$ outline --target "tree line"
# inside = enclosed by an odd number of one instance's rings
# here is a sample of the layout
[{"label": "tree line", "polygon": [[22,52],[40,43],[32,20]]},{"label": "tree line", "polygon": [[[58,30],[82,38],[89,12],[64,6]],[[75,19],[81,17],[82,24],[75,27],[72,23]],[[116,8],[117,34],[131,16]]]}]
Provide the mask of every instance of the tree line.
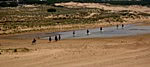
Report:
[{"label": "tree line", "polygon": [[24,2],[28,4],[34,4],[35,3],[40,4],[44,4],[42,3],[47,4],[51,4],[63,2],[68,2],[72,1],[75,2],[88,3],[107,3],[115,5],[150,5],[150,0],[134,1],[111,1],[97,0],[49,0],[45,1],[33,0],[24,0]]},{"label": "tree line", "polygon": [[0,5],[0,7],[17,7],[18,5],[18,3],[14,2],[8,2],[10,3],[6,2],[1,2]]},{"label": "tree line", "polygon": [[[18,2],[21,4],[49,4],[47,5],[51,4],[63,2],[68,2],[72,1],[75,2],[88,3],[107,3],[115,5],[150,5],[150,0],[135,1],[110,1],[96,0],[49,0],[45,1],[35,0],[25,0]],[[1,2],[0,5],[2,7],[13,7],[18,6],[18,3],[14,2],[12,2],[8,3],[4,1],[5,2]]]}]

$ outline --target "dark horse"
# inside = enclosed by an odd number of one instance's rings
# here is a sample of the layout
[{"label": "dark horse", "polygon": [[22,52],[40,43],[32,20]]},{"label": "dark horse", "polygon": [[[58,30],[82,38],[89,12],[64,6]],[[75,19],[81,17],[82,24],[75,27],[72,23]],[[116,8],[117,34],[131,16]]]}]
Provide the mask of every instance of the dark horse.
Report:
[{"label": "dark horse", "polygon": [[32,42],[32,45],[36,44],[36,39],[34,38]]}]

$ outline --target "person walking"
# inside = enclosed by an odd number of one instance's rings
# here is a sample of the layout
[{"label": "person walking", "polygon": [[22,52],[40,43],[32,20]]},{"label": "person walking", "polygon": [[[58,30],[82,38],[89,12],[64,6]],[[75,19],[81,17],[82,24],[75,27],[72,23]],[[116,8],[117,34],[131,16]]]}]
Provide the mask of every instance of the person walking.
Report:
[{"label": "person walking", "polygon": [[73,31],[73,37],[75,37],[75,31]]},{"label": "person walking", "polygon": [[57,35],[55,35],[55,41],[58,41]]},{"label": "person walking", "polygon": [[90,34],[88,28],[87,31],[87,35],[89,35]]},{"label": "person walking", "polygon": [[100,32],[104,31],[103,30],[103,29],[104,28],[100,27]]},{"label": "person walking", "polygon": [[61,35],[59,33],[58,37],[59,35],[58,40],[61,40]]},{"label": "person walking", "polygon": [[119,25],[117,24],[116,26],[118,30],[119,26]]},{"label": "person walking", "polygon": [[49,42],[53,41],[52,40],[50,35],[49,38]]},{"label": "person walking", "polygon": [[124,24],[122,24],[122,29],[124,29]]}]

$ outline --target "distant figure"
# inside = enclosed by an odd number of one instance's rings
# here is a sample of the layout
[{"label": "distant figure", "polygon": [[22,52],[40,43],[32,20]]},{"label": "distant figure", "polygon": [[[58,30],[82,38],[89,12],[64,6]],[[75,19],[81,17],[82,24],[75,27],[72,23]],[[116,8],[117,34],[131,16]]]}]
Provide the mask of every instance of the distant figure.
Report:
[{"label": "distant figure", "polygon": [[58,40],[61,40],[61,35],[59,34]]},{"label": "distant figure", "polygon": [[34,38],[32,42],[32,45],[36,44],[36,39]]},{"label": "distant figure", "polygon": [[117,24],[116,26],[118,30],[119,26],[119,25]]},{"label": "distant figure", "polygon": [[49,42],[53,41],[52,40],[50,35],[49,38]]},{"label": "distant figure", "polygon": [[87,35],[89,35],[90,34],[88,28],[87,31]]},{"label": "distant figure", "polygon": [[40,39],[39,35],[37,38]]},{"label": "distant figure", "polygon": [[75,31],[73,31],[73,37],[75,37]]},{"label": "distant figure", "polygon": [[124,29],[124,24],[122,24],[122,29]]},{"label": "distant figure", "polygon": [[101,26],[100,29],[101,33],[103,30],[103,28]]},{"label": "distant figure", "polygon": [[55,41],[58,41],[57,35],[55,35]]}]

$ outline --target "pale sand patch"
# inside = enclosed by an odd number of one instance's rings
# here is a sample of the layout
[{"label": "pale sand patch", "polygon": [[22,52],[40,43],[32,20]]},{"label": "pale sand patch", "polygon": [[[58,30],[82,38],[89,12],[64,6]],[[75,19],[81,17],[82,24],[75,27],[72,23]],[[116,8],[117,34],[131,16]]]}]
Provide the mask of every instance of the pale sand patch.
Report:
[{"label": "pale sand patch", "polygon": [[83,3],[73,2],[70,2],[66,3],[56,3],[55,5],[61,6],[65,6],[71,8],[77,7],[81,7],[94,8],[99,8],[107,10],[119,11],[124,10],[130,10],[143,12],[150,13],[150,8],[145,6],[140,6],[136,5],[132,6],[117,6],[104,4],[96,3]]}]

